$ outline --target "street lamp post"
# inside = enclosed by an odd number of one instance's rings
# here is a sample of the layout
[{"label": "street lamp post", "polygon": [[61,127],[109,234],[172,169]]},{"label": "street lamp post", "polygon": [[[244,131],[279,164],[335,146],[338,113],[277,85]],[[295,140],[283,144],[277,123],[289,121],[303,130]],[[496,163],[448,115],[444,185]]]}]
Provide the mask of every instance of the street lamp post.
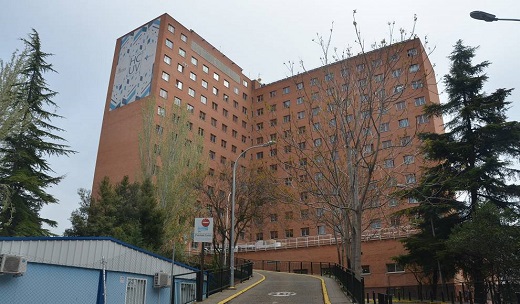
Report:
[{"label": "street lamp post", "polygon": [[255,148],[266,147],[271,146],[277,142],[271,140],[263,144],[259,145],[252,146],[248,148],[241,152],[241,153],[235,161],[233,166],[232,185],[232,190],[231,197],[232,197],[231,214],[230,240],[230,288],[233,289],[235,288],[234,279],[234,270],[235,266],[234,255],[234,243],[235,235],[234,237],[235,215],[235,204],[236,182],[236,171],[238,162],[241,157],[245,155],[246,152],[250,150]]},{"label": "street lamp post", "polygon": [[501,18],[497,18],[496,15],[489,13],[481,11],[473,11],[470,13],[470,17],[471,17],[478,20],[482,20],[487,22],[500,21],[520,21],[520,19]]}]

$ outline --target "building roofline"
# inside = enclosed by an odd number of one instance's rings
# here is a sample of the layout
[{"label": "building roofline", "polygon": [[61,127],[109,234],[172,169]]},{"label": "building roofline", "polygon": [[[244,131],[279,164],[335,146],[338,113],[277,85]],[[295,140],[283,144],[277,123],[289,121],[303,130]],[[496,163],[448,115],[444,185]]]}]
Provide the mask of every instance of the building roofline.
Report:
[{"label": "building roofline", "polygon": [[[0,237],[0,241],[111,241],[115,243],[123,246],[168,262],[172,264],[172,260],[157,254],[133,245],[124,242],[114,238],[110,237],[102,236],[104,237]],[[191,270],[197,271],[198,269],[180,262],[175,261],[174,264]]]}]

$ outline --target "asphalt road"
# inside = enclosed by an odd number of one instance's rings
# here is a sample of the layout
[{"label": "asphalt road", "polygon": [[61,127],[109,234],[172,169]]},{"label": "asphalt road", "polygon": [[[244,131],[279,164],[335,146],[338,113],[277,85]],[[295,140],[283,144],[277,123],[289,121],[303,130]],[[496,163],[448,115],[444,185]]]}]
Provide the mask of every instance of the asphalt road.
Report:
[{"label": "asphalt road", "polygon": [[321,281],[317,278],[311,276],[288,273],[268,272],[257,271],[266,277],[266,280],[257,286],[229,302],[233,304],[267,303],[271,304],[284,303],[313,304],[324,304]]}]

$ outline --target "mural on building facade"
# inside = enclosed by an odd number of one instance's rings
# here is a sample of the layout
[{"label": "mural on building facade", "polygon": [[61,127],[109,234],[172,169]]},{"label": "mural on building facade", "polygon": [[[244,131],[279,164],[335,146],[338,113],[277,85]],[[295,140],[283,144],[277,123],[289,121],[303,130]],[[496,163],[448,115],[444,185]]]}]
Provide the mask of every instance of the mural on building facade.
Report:
[{"label": "mural on building facade", "polygon": [[125,105],[129,104],[150,94],[153,70],[153,66],[155,59],[159,29],[160,25],[160,19],[156,19],[148,24],[121,38],[121,44],[115,73],[110,106],[110,111]]}]

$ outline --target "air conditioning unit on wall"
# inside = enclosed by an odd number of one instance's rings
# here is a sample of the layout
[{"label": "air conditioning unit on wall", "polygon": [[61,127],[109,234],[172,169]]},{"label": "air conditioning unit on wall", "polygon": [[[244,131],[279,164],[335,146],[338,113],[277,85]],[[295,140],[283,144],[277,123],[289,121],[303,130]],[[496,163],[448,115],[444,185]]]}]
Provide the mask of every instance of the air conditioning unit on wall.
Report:
[{"label": "air conditioning unit on wall", "polygon": [[154,288],[160,288],[167,287],[171,286],[171,279],[168,273],[160,272],[154,274]]},{"label": "air conditioning unit on wall", "polygon": [[4,254],[0,254],[0,274],[9,274],[20,275],[25,273],[27,269],[27,261],[24,257],[13,255]]}]

